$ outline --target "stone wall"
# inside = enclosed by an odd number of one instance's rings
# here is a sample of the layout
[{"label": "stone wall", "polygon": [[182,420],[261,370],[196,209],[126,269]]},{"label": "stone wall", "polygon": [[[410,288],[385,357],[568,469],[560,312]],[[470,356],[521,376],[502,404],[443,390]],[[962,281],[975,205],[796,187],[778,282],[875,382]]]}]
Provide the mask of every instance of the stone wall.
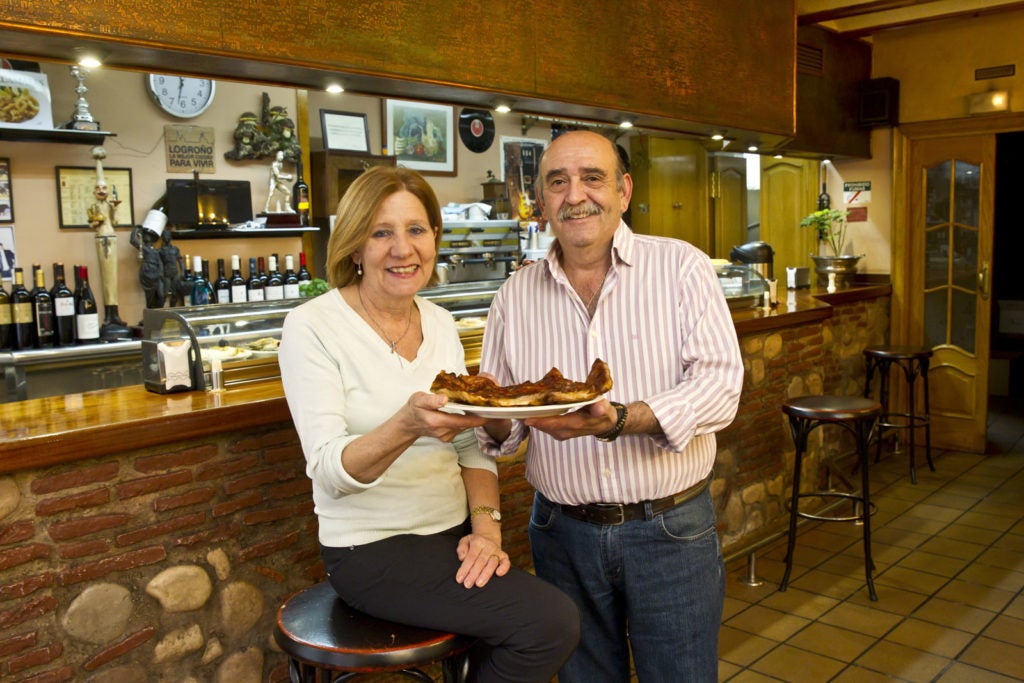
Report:
[{"label": "stone wall", "polygon": [[[862,395],[864,384],[864,347],[887,342],[889,326],[889,297],[836,305],[832,316],[824,321],[740,336],[746,373],[738,417],[731,426],[719,434],[715,478],[712,485],[725,552],[735,551],[766,533],[778,530],[788,519],[786,504],[792,483],[794,449],[787,419],[780,409],[784,399],[808,394]],[[851,452],[852,440],[844,430],[825,428],[812,431],[801,482],[807,491],[823,484],[822,455],[830,457]]]}]

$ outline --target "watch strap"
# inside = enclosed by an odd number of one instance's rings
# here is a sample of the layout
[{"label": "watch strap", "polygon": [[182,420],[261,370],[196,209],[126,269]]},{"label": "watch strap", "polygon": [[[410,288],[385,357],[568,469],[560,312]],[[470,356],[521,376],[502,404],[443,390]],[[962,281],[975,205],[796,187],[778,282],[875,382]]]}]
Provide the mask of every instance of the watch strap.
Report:
[{"label": "watch strap", "polygon": [[628,415],[628,409],[624,404],[612,401],[611,404],[616,410],[617,414],[617,420],[612,429],[604,433],[595,436],[596,439],[603,442],[614,442],[620,435],[626,422]]},{"label": "watch strap", "polygon": [[470,512],[470,519],[480,514],[486,514],[494,521],[500,523],[501,521],[501,515],[499,510],[489,506],[475,506]]}]

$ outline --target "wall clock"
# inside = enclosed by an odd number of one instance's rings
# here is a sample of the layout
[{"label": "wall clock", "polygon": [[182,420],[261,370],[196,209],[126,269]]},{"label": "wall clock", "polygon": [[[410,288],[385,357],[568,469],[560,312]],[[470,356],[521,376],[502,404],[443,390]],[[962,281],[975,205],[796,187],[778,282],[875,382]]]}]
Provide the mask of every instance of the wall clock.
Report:
[{"label": "wall clock", "polygon": [[147,89],[156,104],[167,113],[180,118],[192,118],[204,112],[212,103],[215,92],[215,82],[209,79],[163,74],[149,74],[146,79]]}]

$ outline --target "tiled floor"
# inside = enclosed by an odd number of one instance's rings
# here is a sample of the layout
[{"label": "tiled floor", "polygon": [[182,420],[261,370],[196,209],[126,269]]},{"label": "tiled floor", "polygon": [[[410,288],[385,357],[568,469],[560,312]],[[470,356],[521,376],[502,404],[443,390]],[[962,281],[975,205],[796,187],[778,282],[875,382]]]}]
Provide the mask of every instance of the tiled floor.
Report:
[{"label": "tiled floor", "polygon": [[871,469],[872,497],[879,509],[871,519],[877,602],[870,601],[866,590],[860,527],[846,523],[810,523],[800,528],[789,587],[785,593],[777,590],[784,568],[785,538],[758,552],[756,570],[764,585],[751,588],[739,580],[747,575],[746,560],[730,564],[719,652],[719,680],[740,683],[755,681],[813,682],[938,681],[946,683],[1024,680],[1024,400],[992,399],[988,451],[985,455],[933,450],[937,472],[918,469],[918,484],[911,485],[905,455],[886,457]]}]

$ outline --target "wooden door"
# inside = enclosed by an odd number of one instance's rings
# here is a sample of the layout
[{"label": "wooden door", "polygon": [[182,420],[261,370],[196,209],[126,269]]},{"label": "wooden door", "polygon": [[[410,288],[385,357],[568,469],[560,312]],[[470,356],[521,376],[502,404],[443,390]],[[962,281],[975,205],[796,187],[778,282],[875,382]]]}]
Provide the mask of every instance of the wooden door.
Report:
[{"label": "wooden door", "polygon": [[708,182],[706,152],[698,142],[691,140],[638,136],[631,139],[632,174],[634,181],[634,194],[631,202],[633,226],[638,232],[677,238],[687,241],[701,249],[710,252],[712,245],[707,212]]},{"label": "wooden door", "polygon": [[746,159],[740,155],[716,155],[709,157],[711,175],[710,210],[714,249],[709,255],[728,260],[732,247],[748,242],[747,229],[747,174]]},{"label": "wooden door", "polygon": [[816,236],[812,230],[800,227],[800,220],[815,208],[817,195],[818,161],[793,158],[778,159],[763,157],[761,174],[760,239],[772,246],[774,253],[774,276],[785,284],[786,267],[812,267],[809,253],[817,253]]},{"label": "wooden door", "polygon": [[986,435],[991,307],[989,296],[994,227],[993,220],[995,185],[995,134],[911,140],[907,166],[907,207],[909,231],[901,265],[904,269],[907,323],[900,331],[907,343],[928,345],[934,353],[930,369],[932,437],[935,446],[983,453]]}]

